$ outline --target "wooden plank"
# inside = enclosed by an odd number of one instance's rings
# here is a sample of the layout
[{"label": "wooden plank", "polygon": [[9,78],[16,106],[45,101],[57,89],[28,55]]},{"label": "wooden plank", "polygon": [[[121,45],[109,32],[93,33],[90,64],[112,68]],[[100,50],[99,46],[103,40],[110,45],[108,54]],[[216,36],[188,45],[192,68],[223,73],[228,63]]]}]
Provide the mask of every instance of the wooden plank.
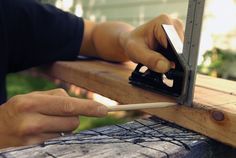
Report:
[{"label": "wooden plank", "polygon": [[209,139],[203,136],[162,120],[155,117],[148,119],[140,119],[121,125],[116,125],[94,129],[88,131],[84,131],[75,135],[70,135],[52,140],[50,140],[40,145],[0,150],[0,158],[8,158],[49,157],[59,158],[90,157],[141,157],[176,158],[184,157],[187,158],[212,157],[216,157],[221,158],[233,156],[236,151],[229,147]]},{"label": "wooden plank", "polygon": [[234,81],[227,80],[223,79],[210,77],[205,75],[198,75],[197,78],[197,86],[210,89],[221,92],[228,93],[232,95],[236,95],[236,86]]},{"label": "wooden plank", "polygon": [[[209,84],[209,80],[205,85],[203,77],[201,82],[197,82],[202,86],[197,86],[196,88],[194,100],[194,107],[192,108],[184,106],[180,106],[154,110],[144,110],[151,114],[156,115],[164,119],[175,123],[186,128],[190,129],[225,143],[236,147],[236,104],[235,89],[236,83],[223,80],[212,79],[212,81],[217,82],[221,85],[226,83],[230,85],[226,87],[214,87],[215,84]],[[132,66],[123,63],[123,65],[98,61],[82,61],[78,62],[58,62],[51,66],[48,72],[50,75],[68,82],[98,93],[121,103],[132,103],[155,102],[175,101],[172,98],[131,86],[128,82],[128,78],[132,70]],[[198,80],[202,77],[199,75]]]}]

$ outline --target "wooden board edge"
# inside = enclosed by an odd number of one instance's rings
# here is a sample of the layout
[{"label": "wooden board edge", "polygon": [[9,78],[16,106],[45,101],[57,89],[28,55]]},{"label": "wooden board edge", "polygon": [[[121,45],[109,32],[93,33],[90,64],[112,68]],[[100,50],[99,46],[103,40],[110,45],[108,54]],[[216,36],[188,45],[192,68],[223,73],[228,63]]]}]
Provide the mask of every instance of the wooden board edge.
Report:
[{"label": "wooden board edge", "polygon": [[[229,104],[222,106],[221,105],[217,106],[202,105],[198,105],[194,108],[183,107],[162,109],[160,110],[146,110],[144,111],[159,117],[168,121],[173,122],[179,125],[184,127],[195,131],[214,139],[218,140],[222,142],[236,147],[236,130],[235,132],[236,124],[236,117],[235,112],[231,113],[230,110],[220,109],[223,107],[232,106],[230,102]],[[70,67],[71,63],[61,62],[63,63],[57,63],[52,66],[49,72],[49,74],[55,77],[63,80],[80,86],[78,80],[82,76],[86,73],[86,77],[94,77],[94,74],[87,74],[86,70],[80,73],[80,77],[77,79],[75,72],[79,73],[72,67]],[[85,88],[101,94],[100,88],[88,88],[87,84],[91,84],[91,86],[95,86],[95,84],[104,84],[100,80],[96,81],[95,79],[94,83],[85,83],[84,89]],[[155,101],[155,99],[148,100],[151,98],[156,97],[156,95],[146,91],[142,93],[147,95],[143,98],[147,97],[145,101],[151,102]],[[126,103],[140,103],[142,99],[135,102],[126,98],[119,102]],[[99,72],[95,72],[96,77],[100,77],[107,74],[107,71],[104,70]],[[212,92],[222,94],[226,95],[223,92],[215,91],[211,89],[208,89],[208,92]],[[160,101],[170,101],[171,99],[167,97],[162,97]],[[113,99],[119,101],[119,98],[112,96],[107,96]],[[85,78],[83,82],[88,82],[89,78]],[[214,114],[215,116],[220,118],[217,119],[213,118]],[[61,74],[62,71],[67,73]],[[235,106],[235,102],[233,102],[233,106]],[[105,96],[107,94],[101,93]],[[137,99],[140,96],[136,96]],[[111,82],[116,82],[115,80]],[[138,91],[143,91],[142,89]],[[105,89],[108,87],[104,87]]]}]

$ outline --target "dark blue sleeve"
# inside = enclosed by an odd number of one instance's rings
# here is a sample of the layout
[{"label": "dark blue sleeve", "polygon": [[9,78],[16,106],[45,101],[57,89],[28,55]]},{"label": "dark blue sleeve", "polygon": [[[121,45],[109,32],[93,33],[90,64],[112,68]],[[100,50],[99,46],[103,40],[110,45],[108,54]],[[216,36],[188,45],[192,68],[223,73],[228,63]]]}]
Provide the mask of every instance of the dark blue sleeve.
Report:
[{"label": "dark blue sleeve", "polygon": [[69,13],[61,11],[55,7],[50,5],[46,5],[42,4],[35,0],[1,0],[2,4],[4,21],[6,27],[5,32],[8,47],[7,51],[8,57],[8,72],[13,72],[40,65],[49,63],[54,61],[61,60],[71,60],[75,59],[79,52],[82,41],[84,28],[84,24],[83,19]]}]

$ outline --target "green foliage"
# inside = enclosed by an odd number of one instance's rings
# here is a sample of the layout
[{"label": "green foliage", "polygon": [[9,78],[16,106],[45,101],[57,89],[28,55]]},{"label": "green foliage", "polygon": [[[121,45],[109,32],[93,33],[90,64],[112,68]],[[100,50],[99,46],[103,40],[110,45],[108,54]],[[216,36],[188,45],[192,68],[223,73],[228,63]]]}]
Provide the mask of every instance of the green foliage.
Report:
[{"label": "green foliage", "polygon": [[98,127],[102,127],[102,126],[118,124],[124,123],[128,121],[128,119],[126,119],[116,118],[112,116],[107,116],[109,117],[102,118],[98,118],[84,117],[80,117],[80,121],[81,121],[80,127],[76,130],[75,131],[76,133],[80,131],[93,128]]},{"label": "green foliage", "polygon": [[36,77],[38,78],[25,74],[9,74],[7,77],[7,90],[8,96],[9,98],[16,95],[21,94],[25,94],[34,91],[41,91],[53,89],[57,88],[57,86],[53,83],[48,81],[48,80],[42,78]]},{"label": "green foliage", "polygon": [[223,64],[227,61],[228,62],[234,62],[232,61],[236,60],[236,54],[235,56],[234,52],[228,50],[224,50],[217,48],[214,49],[210,51],[207,51],[204,55],[204,59],[209,58],[211,58],[212,54],[213,56],[213,52],[214,50],[217,56],[217,60],[213,61],[212,62],[209,67],[209,68],[213,69],[217,69],[221,68]]},{"label": "green foliage", "polygon": [[205,58],[199,67],[199,71],[202,73],[212,74],[210,73],[213,71],[217,72],[218,76],[219,76],[223,75],[221,74],[228,70],[228,66],[235,61],[236,61],[236,56],[235,52],[234,52],[230,50],[224,50],[217,48],[213,48],[213,49],[206,52],[203,57]]}]

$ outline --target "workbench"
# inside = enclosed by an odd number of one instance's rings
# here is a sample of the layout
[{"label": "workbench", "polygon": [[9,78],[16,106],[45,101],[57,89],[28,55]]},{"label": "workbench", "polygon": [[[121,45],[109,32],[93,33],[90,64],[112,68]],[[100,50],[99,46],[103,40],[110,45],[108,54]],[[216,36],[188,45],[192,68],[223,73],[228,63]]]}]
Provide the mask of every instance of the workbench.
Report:
[{"label": "workbench", "polygon": [[[146,120],[136,120],[123,125],[116,125],[85,131],[75,135],[71,135],[48,141],[39,145],[20,148],[14,148],[1,150],[0,157],[4,158],[25,157],[94,157],[182,157],[236,157],[236,151],[233,147],[236,147],[236,82],[199,75],[198,75],[196,84],[194,102],[193,107],[181,106],[171,107],[160,109],[147,109],[143,111],[154,116]],[[174,101],[174,99],[170,97],[135,87],[128,83],[128,78],[134,68],[134,64],[128,63],[121,64],[115,63],[110,63],[103,61],[90,60],[86,61],[62,62],[57,62],[47,67],[42,73],[100,94],[117,101],[121,104]]]},{"label": "workbench", "polygon": [[134,158],[138,157],[145,158],[149,157],[166,158],[207,158],[211,157],[224,158],[229,158],[236,154],[236,150],[233,149],[218,142],[214,141],[194,132],[185,129],[155,117],[150,117],[152,118],[136,120],[122,125],[116,125],[99,128],[81,132],[78,134],[70,135],[47,141],[40,145],[9,149],[1,151],[0,158],[70,158],[85,157],[89,158],[94,157],[121,157]]}]

